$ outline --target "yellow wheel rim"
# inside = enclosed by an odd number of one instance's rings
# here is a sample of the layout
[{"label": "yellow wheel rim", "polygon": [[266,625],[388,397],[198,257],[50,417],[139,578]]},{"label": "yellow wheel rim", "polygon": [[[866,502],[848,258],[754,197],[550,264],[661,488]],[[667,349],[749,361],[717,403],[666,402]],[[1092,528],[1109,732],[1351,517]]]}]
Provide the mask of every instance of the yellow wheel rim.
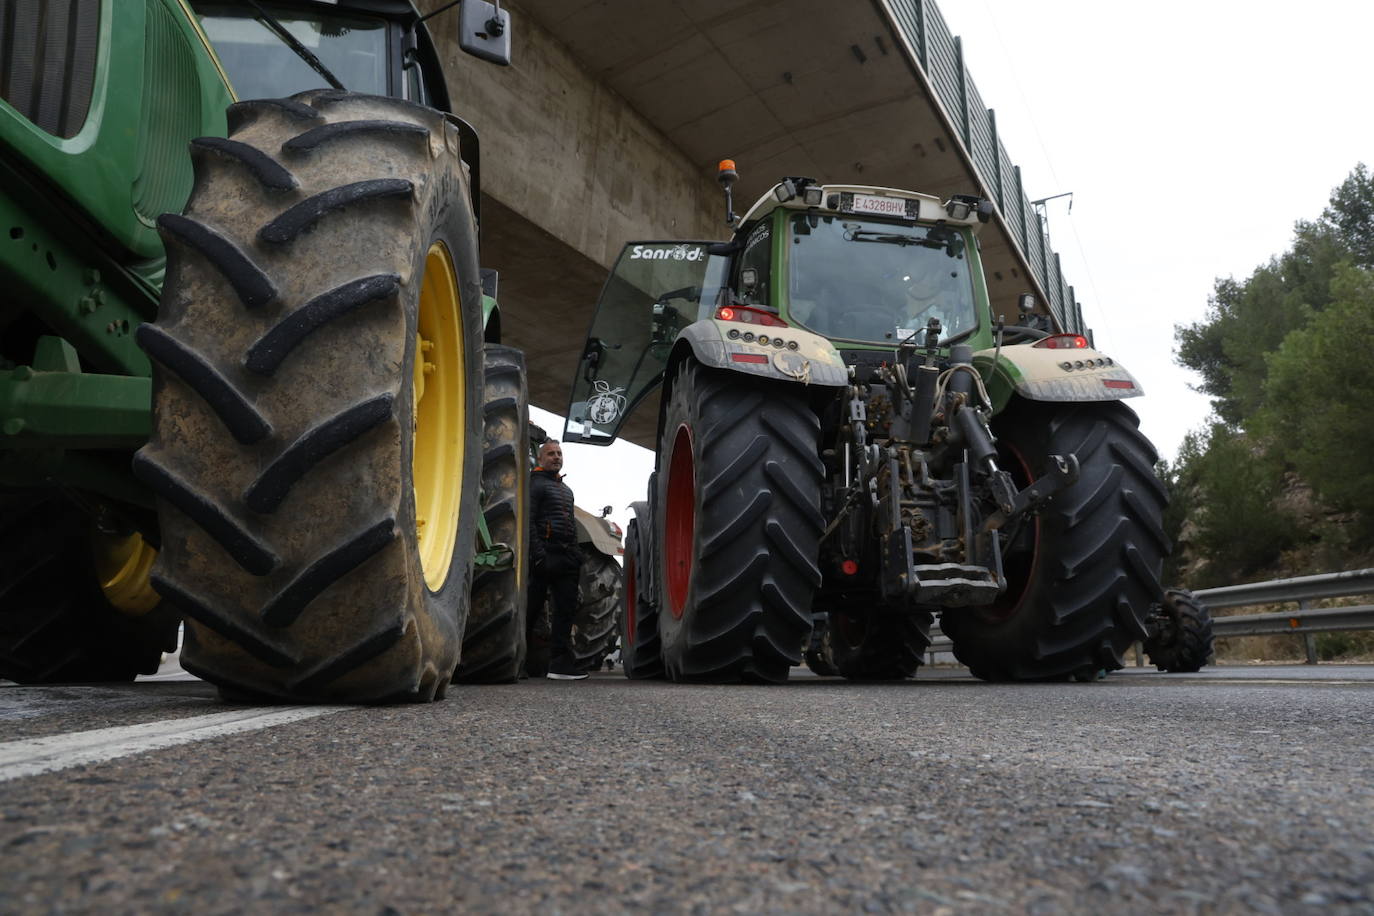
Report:
[{"label": "yellow wheel rim", "polygon": [[137,532],[124,537],[96,534],[94,540],[96,572],[106,599],[121,612],[132,615],[141,615],[153,609],[160,601],[159,595],[150,587],[149,574],[157,553]]},{"label": "yellow wheel rim", "polygon": [[445,245],[436,241],[427,252],[420,294],[419,314],[413,376],[414,444],[412,465],[416,508],[417,541],[425,583],[431,591],[439,591],[448,577],[457,536],[460,509],[465,446],[467,381],[460,296],[451,257]]}]

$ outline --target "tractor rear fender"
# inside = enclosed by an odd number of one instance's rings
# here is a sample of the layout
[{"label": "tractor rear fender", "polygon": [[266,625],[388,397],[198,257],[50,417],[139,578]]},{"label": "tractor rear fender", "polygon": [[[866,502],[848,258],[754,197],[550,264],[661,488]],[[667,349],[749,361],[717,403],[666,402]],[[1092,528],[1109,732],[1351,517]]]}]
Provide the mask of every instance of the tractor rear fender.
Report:
[{"label": "tractor rear fender", "polygon": [[1027,343],[977,351],[972,358],[986,385],[995,413],[1001,413],[1014,393],[1032,401],[1060,401],[1077,402],[1110,401],[1141,396],[1145,393],[1138,381],[1121,365],[1093,348],[1058,349],[1038,348]]},{"label": "tractor rear fender", "polygon": [[697,321],[683,329],[674,345],[665,376],[672,380],[675,368],[689,353],[702,365],[758,377],[811,385],[842,387],[848,385],[848,369],[836,348],[824,337],[793,327],[770,327],[710,318]]}]

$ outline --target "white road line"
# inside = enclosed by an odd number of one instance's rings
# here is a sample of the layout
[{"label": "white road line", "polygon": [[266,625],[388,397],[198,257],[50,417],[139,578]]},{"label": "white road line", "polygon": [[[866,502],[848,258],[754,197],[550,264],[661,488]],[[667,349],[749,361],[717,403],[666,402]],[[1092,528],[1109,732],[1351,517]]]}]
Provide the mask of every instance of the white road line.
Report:
[{"label": "white road line", "polygon": [[276,726],[342,711],[350,707],[336,706],[297,706],[268,709],[247,709],[136,725],[107,728],[0,743],[0,781],[35,775],[84,764],[108,761],[121,757],[208,739]]}]

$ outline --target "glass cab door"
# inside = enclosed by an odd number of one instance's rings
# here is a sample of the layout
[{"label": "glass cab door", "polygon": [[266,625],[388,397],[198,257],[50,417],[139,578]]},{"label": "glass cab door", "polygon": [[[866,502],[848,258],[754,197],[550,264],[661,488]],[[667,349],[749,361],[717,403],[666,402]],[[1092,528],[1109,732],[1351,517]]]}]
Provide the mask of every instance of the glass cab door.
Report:
[{"label": "glass cab door", "polygon": [[563,441],[609,446],[634,408],[661,383],[666,363],[679,331],[707,314],[717,302],[728,258],[708,254],[713,241],[639,241],[625,245],[602,291],[572,385]]}]

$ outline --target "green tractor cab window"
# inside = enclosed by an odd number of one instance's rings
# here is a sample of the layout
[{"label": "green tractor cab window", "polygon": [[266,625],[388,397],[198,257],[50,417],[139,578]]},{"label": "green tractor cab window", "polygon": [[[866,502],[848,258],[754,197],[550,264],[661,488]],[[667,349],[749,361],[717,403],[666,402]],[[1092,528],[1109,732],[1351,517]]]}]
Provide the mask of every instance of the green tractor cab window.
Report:
[{"label": "green tractor cab window", "polygon": [[[194,9],[240,99],[277,98],[326,85],[324,78],[256,16],[252,7],[237,3],[193,2]],[[307,12],[263,3],[263,9],[327,67],[349,91],[388,96],[388,29],[385,20],[349,14]]]},{"label": "green tractor cab window", "polygon": [[966,242],[960,231],[944,226],[915,225],[844,216],[794,215],[791,221],[788,319],[793,323],[831,339],[893,346],[924,328],[932,317],[940,320],[943,342],[968,333],[978,326],[971,269],[964,255]]}]

